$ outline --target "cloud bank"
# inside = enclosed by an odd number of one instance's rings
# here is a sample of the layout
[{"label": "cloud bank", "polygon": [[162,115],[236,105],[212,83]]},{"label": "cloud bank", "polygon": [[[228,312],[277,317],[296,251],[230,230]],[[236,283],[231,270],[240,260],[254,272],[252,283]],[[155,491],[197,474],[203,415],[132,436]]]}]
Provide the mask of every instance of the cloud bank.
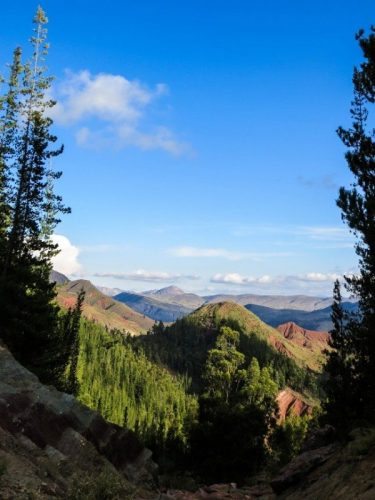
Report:
[{"label": "cloud bank", "polygon": [[256,284],[259,285],[281,285],[290,286],[298,284],[296,283],[317,284],[332,284],[336,279],[341,280],[343,279],[343,274],[331,273],[311,272],[304,274],[296,275],[274,276],[264,275],[260,277],[244,276],[237,273],[217,274],[213,275],[210,279],[210,283],[217,283],[231,285],[239,285],[243,286]]},{"label": "cloud bank", "polygon": [[95,273],[93,276],[103,278],[112,278],[120,280],[129,281],[153,282],[160,283],[166,283],[179,281],[184,280],[197,280],[201,278],[196,275],[173,274],[165,272],[156,272],[148,271],[140,269],[136,271],[128,273]]},{"label": "cloud bank", "polygon": [[172,248],[168,250],[168,253],[176,257],[205,258],[223,258],[223,259],[236,261],[241,260],[252,260],[257,261],[272,257],[287,257],[293,254],[289,252],[242,252],[229,250],[221,248],[204,248],[188,246],[182,246],[180,247]]}]

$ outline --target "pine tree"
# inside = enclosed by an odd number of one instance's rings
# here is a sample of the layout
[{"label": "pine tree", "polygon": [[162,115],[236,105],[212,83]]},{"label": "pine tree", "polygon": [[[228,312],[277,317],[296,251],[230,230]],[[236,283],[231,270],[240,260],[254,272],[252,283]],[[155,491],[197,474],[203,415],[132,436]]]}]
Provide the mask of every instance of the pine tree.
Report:
[{"label": "pine tree", "polygon": [[191,441],[193,466],[198,474],[207,481],[230,480],[241,481],[264,465],[268,451],[266,441],[275,424],[277,384],[273,381],[267,367],[260,368],[258,360],[253,357],[247,369],[243,369],[245,358],[244,354],[238,351],[240,337],[239,333],[227,326],[222,326],[213,348],[208,351],[203,378],[205,384],[204,391],[200,399],[199,423],[193,431]]},{"label": "pine tree", "polygon": [[[17,125],[19,108],[20,88],[20,78],[22,70],[21,61],[21,50],[19,47],[15,49],[8,82],[8,90],[5,95],[0,97],[0,261],[4,267],[5,261],[5,256],[7,252],[7,238],[11,222],[11,205],[13,185],[12,184],[12,177],[15,161],[15,149],[17,141]],[[0,276],[5,272],[4,268],[0,270]]]},{"label": "pine tree", "polygon": [[[345,288],[353,295],[359,299],[359,311],[356,316],[352,315],[349,321],[342,327],[339,309],[333,310],[333,318],[336,322],[333,340],[338,350],[330,355],[327,366],[327,370],[332,379],[331,394],[336,390],[340,393],[339,381],[335,387],[334,381],[338,370],[337,362],[344,371],[341,377],[346,380],[350,378],[352,384],[350,393],[353,397],[352,404],[353,420],[364,419],[374,422],[375,418],[375,132],[368,120],[369,106],[375,104],[375,27],[372,27],[367,37],[362,29],[357,36],[365,61],[355,70],[353,75],[354,97],[351,110],[352,124],[350,129],[338,128],[338,134],[347,149],[346,156],[347,165],[355,178],[351,188],[340,188],[337,204],[342,213],[342,218],[356,238],[356,252],[359,257],[359,275],[345,277]],[[339,408],[336,408],[334,413],[327,415],[333,422]]]},{"label": "pine tree", "polygon": [[331,315],[333,324],[333,328],[330,332],[331,336],[329,344],[333,351],[327,351],[328,357],[325,369],[329,376],[325,383],[326,399],[324,406],[329,421],[335,425],[341,433],[345,433],[350,425],[354,417],[354,412],[358,405],[358,395],[356,391],[354,363],[353,334],[352,336],[349,329],[351,324],[349,316],[344,310],[342,306],[341,288],[338,280],[335,281],[334,289],[332,311]]},{"label": "pine tree", "polygon": [[207,390],[207,395],[214,398],[222,400],[227,404],[241,376],[239,369],[244,362],[245,356],[237,350],[239,343],[239,333],[228,327],[221,327],[214,349],[209,350],[208,354],[203,377],[205,381]]},{"label": "pine tree", "polygon": [[15,50],[7,91],[2,100],[0,125],[0,201],[2,208],[0,219],[0,306],[2,313],[1,330],[0,334],[18,359],[45,379],[51,382],[50,375],[55,372],[56,362],[52,355],[56,346],[58,326],[58,308],[53,302],[55,295],[54,285],[49,282],[51,259],[57,250],[51,239],[53,229],[59,221],[58,214],[69,211],[63,206],[61,198],[53,193],[53,182],[62,174],[50,168],[51,160],[62,152],[62,148],[54,150],[50,147],[58,139],[49,132],[53,121],[47,115],[54,102],[47,98],[47,92],[51,84],[51,77],[45,76],[44,60],[47,53],[46,30],[47,17],[39,6],[34,21],[35,25],[34,34],[31,40],[33,52],[31,60],[22,65],[20,48]]},{"label": "pine tree", "polygon": [[[78,295],[75,307],[68,310],[65,314],[61,330],[62,343],[65,347],[66,352],[63,357],[63,363],[65,360],[67,372],[65,384],[63,386],[64,390],[67,392],[77,396],[79,391],[79,384],[77,372],[80,344],[79,332],[82,309],[85,296],[85,292],[82,288]],[[62,367],[65,366],[61,362]]]}]

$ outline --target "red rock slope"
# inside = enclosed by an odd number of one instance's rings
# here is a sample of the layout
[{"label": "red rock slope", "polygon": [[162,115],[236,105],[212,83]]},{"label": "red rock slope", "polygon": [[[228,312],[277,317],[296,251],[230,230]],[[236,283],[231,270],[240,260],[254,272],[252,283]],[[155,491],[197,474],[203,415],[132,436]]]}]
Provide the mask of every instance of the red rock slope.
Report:
[{"label": "red rock slope", "polygon": [[311,415],[314,407],[306,398],[300,394],[294,391],[289,388],[285,388],[284,390],[280,391],[276,399],[278,405],[279,411],[279,420],[284,421],[287,416],[294,415],[303,416],[307,415]]},{"label": "red rock slope", "polygon": [[305,329],[293,322],[288,322],[278,326],[276,329],[287,339],[293,344],[303,349],[306,353],[310,352],[312,357],[321,365],[324,363],[325,356],[324,351],[330,349],[329,343],[330,335],[328,332],[322,331],[314,331]]}]

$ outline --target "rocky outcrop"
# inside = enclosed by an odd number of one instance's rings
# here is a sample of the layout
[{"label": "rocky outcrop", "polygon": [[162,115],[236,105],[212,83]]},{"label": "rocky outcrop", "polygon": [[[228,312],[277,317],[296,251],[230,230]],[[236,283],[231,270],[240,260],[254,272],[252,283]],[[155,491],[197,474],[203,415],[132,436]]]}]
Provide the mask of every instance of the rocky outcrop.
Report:
[{"label": "rocky outcrop", "polygon": [[93,483],[101,475],[114,477],[112,481],[130,488],[132,484],[152,484],[155,465],[151,459],[151,452],[144,448],[132,432],[107,422],[98,414],[79,403],[74,397],[41,384],[37,378],[17,362],[5,347],[0,345],[0,498],[27,498],[26,493],[34,494],[38,498],[48,498],[55,496],[66,498],[74,480],[80,482],[86,479]]},{"label": "rocky outcrop", "polygon": [[351,440],[345,445],[337,443],[329,443],[314,449],[314,445],[330,442],[334,436],[334,431],[332,427],[327,426],[318,431],[309,444],[312,448],[303,452],[282,468],[276,476],[270,481],[265,479],[250,487],[239,487],[235,484],[220,484],[204,487],[193,493],[185,491],[169,490],[159,496],[159,500],[184,500],[223,499],[274,500],[278,499],[293,500],[324,500],[329,498],[337,500],[350,500],[354,499],[371,500],[375,499],[375,429],[358,429],[349,436]]},{"label": "rocky outcrop", "polygon": [[213,500],[227,499],[238,500],[253,500],[257,499],[272,500],[276,498],[274,492],[269,484],[262,484],[250,487],[246,487],[238,488],[236,483],[230,483],[228,484],[217,484],[201,487],[197,492],[190,492],[179,490],[169,490],[159,496],[159,500],[202,500],[206,499]]},{"label": "rocky outcrop", "polygon": [[288,322],[278,326],[277,330],[284,335],[283,336],[291,341],[295,344],[313,350],[314,347],[319,350],[322,351],[328,347],[328,342],[330,337],[329,332],[308,330],[301,327],[293,322]]},{"label": "rocky outcrop", "polygon": [[313,410],[313,405],[307,401],[302,395],[296,392],[289,388],[286,388],[278,393],[276,400],[278,406],[279,414],[279,420],[284,421],[287,416],[294,415],[303,416],[307,415],[311,415]]},{"label": "rocky outcrop", "polygon": [[[298,456],[289,464],[285,466],[273,480],[271,484],[278,498],[292,500],[313,500],[331,498],[337,500],[347,500],[352,499],[371,500],[375,498],[375,483],[374,479],[375,465],[375,429],[358,429],[350,435],[351,440],[346,445],[332,444],[313,450],[307,451]],[[325,429],[326,437],[330,437],[333,429]]]},{"label": "rocky outcrop", "polygon": [[271,485],[276,494],[279,494],[286,490],[292,486],[297,484],[309,474],[313,470],[325,463],[335,450],[334,445],[329,445],[329,446],[305,452],[298,456],[296,458],[280,471],[279,475],[271,481]]}]

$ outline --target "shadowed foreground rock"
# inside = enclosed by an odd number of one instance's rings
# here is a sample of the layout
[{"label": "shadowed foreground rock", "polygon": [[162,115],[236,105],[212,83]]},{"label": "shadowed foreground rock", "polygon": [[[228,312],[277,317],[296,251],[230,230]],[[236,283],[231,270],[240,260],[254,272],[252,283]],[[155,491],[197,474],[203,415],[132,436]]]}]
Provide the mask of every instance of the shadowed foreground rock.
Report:
[{"label": "shadowed foreground rock", "polygon": [[[62,393],[53,388],[41,384],[37,378],[15,360],[5,347],[0,345],[0,498],[29,498],[31,494],[36,498],[50,498],[54,496],[66,498],[75,498],[75,494],[86,487],[95,488],[117,488],[119,492],[133,491],[139,483],[147,487],[153,485],[153,477],[156,467],[151,458],[151,452],[141,445],[134,433],[107,422],[98,414],[79,403],[73,396]],[[143,498],[140,492],[138,498]]]},{"label": "shadowed foreground rock", "polygon": [[320,445],[325,442],[333,440],[333,428],[327,427],[318,431],[318,435],[307,443],[311,448],[300,454],[288,464],[269,482],[265,481],[250,487],[238,487],[234,484],[221,484],[204,487],[193,493],[184,491],[170,490],[158,497],[161,500],[201,500],[206,499],[217,500],[222,499],[245,500],[273,500],[277,499],[294,500],[373,500],[375,496],[375,429],[357,429],[351,433],[349,442],[345,445],[333,443],[314,449],[314,445]]}]

